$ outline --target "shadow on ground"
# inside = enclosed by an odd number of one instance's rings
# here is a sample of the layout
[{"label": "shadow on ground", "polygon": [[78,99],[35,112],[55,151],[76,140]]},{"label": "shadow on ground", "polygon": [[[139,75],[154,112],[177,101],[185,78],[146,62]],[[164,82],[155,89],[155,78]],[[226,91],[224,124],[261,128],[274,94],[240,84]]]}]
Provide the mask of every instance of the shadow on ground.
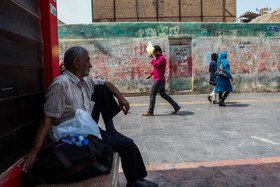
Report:
[{"label": "shadow on ground", "polygon": [[243,104],[236,102],[227,102],[226,105],[228,107],[247,107],[251,104]]},{"label": "shadow on ground", "polygon": [[[164,167],[159,166],[161,169],[157,170],[148,171],[148,176],[146,179],[153,181],[159,184],[160,187],[176,187],[193,186],[197,187],[220,186],[278,186],[280,183],[280,162],[272,163],[266,163],[258,164],[258,158],[254,164],[246,164],[246,160],[241,161],[241,163],[234,165],[226,165],[233,163],[230,161],[218,161],[213,163],[218,164],[214,167],[212,162],[206,163],[184,163],[175,165],[174,169],[169,169],[167,165]],[[123,173],[120,173],[120,186],[123,187],[126,185],[126,180]],[[156,169],[158,166],[152,166]]]},{"label": "shadow on ground", "polygon": [[172,116],[176,115],[183,116],[192,115],[195,113],[188,111],[180,111],[176,114],[171,114],[173,113],[165,114],[154,114],[154,116],[168,116],[172,115]]}]

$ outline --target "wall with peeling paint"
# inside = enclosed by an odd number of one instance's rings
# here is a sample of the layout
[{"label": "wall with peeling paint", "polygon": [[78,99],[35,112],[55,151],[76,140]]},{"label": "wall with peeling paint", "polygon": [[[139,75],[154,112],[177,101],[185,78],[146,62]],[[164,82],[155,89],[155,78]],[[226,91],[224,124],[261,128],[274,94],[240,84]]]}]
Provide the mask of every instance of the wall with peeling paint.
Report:
[{"label": "wall with peeling paint", "polygon": [[[192,84],[191,91],[198,93],[205,93],[209,92],[210,88],[208,84],[209,78],[208,67],[210,59],[212,53],[228,52],[228,57],[231,67],[231,71],[234,78],[233,86],[235,92],[253,92],[276,91],[280,90],[280,44],[279,23],[259,24],[217,23],[171,23],[102,23],[79,25],[65,25],[59,26],[59,35],[60,57],[63,61],[63,56],[66,49],[75,45],[81,45],[85,47],[89,50],[93,66],[93,70],[89,76],[111,80],[123,93],[130,94],[148,94],[153,81],[145,78],[153,69],[149,62],[150,60],[145,50],[147,44],[150,40],[153,45],[160,45],[167,60],[167,90],[174,92],[170,86],[174,69],[171,65],[171,48],[170,39],[191,38],[191,53],[190,55],[192,72],[189,78]],[[179,67],[176,69],[184,69]]]}]

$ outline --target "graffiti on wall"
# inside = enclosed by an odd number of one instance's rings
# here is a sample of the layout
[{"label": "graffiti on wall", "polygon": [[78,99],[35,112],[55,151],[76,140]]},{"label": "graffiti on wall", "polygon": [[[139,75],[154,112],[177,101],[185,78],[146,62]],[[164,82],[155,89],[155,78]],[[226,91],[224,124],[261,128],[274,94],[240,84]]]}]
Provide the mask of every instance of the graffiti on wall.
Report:
[{"label": "graffiti on wall", "polygon": [[214,52],[216,53],[227,52],[230,65],[230,70],[235,80],[233,83],[235,91],[254,91],[273,90],[279,88],[279,81],[280,63],[280,50],[279,39],[265,38],[219,38],[211,39],[205,38],[202,40],[197,40],[193,48],[194,68],[195,73],[194,78],[195,83],[194,89],[202,91],[207,87],[198,86],[199,85],[208,85],[208,62],[208,57],[210,53]]},{"label": "graffiti on wall", "polygon": [[118,40],[114,41],[105,41],[101,44],[108,50],[110,55],[106,54],[99,50],[95,51],[92,59],[93,69],[92,76],[94,77],[106,79],[114,81],[115,80],[123,79],[130,80],[135,79],[133,80],[145,79],[147,75],[151,72],[152,68],[150,63],[150,59],[146,51],[147,41],[132,40],[126,41],[128,40]]},{"label": "graffiti on wall", "polygon": [[191,62],[188,57],[188,51],[186,47],[172,46],[171,49],[171,58],[170,73],[170,75],[171,73],[173,78],[184,77],[191,77],[192,75],[192,66]]},{"label": "graffiti on wall", "polygon": [[72,39],[95,38],[108,38],[112,39],[119,38],[138,38],[157,37],[176,36],[181,35],[181,36],[208,37],[267,37],[280,37],[279,24],[276,23],[272,25],[268,23],[269,24],[242,24],[234,23],[230,24],[226,23],[175,23],[168,22],[164,23],[155,22],[153,23],[141,22],[135,23],[129,22],[123,23],[117,22],[119,23],[96,23],[84,25],[68,25],[58,26],[59,39]]},{"label": "graffiti on wall", "polygon": [[141,38],[146,37],[155,37],[160,36],[158,37],[169,36],[174,36],[179,35],[180,30],[179,26],[159,26],[155,28],[148,27],[150,28],[140,29],[136,32],[136,36]]},{"label": "graffiti on wall", "polygon": [[[196,74],[201,74],[208,73],[208,64],[211,60],[210,56],[213,52],[217,53],[226,52],[228,53],[228,59],[230,63],[232,73],[249,73],[274,72],[279,72],[278,66],[279,62],[279,57],[280,45],[275,44],[275,40],[269,41],[271,40],[251,38],[246,40],[242,39],[215,40],[215,42],[212,42],[212,39],[208,40],[206,39],[198,41],[196,45],[193,49],[194,57],[194,63]],[[208,52],[210,48],[211,52]]]},{"label": "graffiti on wall", "polygon": [[142,42],[140,42],[140,44],[135,46],[134,48],[134,52],[137,54],[143,55],[144,53],[148,53],[146,51],[147,45]]},{"label": "graffiti on wall", "polygon": [[190,46],[188,45],[178,45],[180,46],[172,45],[174,46],[170,46],[170,76],[171,90],[191,90],[192,88],[192,79],[191,81],[192,75],[192,63],[190,51]]},{"label": "graffiti on wall", "polygon": [[[279,81],[280,63],[280,32],[275,32],[275,28],[269,28],[270,24],[250,24],[250,28],[247,24],[222,24],[184,23],[123,23],[109,24],[101,23],[83,26],[66,26],[60,27],[60,56],[63,56],[63,52],[69,47],[75,45],[81,45],[89,49],[93,66],[92,76],[114,80],[118,83],[125,83],[124,89],[132,87],[139,90],[150,86],[145,78],[147,74],[151,72],[153,68],[150,63],[150,60],[145,50],[147,44],[150,40],[155,44],[160,45],[164,51],[168,62],[172,61],[168,42],[168,38],[173,37],[192,37],[192,53],[191,60],[193,64],[185,64],[184,58],[182,58],[182,64],[167,65],[167,72],[166,76],[183,77],[188,75],[185,70],[192,66],[193,70],[194,90],[203,90],[208,84],[208,80],[209,76],[208,67],[210,60],[210,55],[213,51],[215,53],[227,52],[233,76],[238,77],[237,81],[233,83],[236,88],[238,83],[243,86],[254,80],[256,86],[270,85],[280,85]],[[61,41],[61,32],[63,35],[65,39]],[[81,29],[85,35],[81,37]],[[274,25],[279,27],[279,23]],[[175,59],[179,56],[175,54]],[[249,89],[255,87],[251,85]],[[72,40],[66,41],[69,39],[76,39]]]}]

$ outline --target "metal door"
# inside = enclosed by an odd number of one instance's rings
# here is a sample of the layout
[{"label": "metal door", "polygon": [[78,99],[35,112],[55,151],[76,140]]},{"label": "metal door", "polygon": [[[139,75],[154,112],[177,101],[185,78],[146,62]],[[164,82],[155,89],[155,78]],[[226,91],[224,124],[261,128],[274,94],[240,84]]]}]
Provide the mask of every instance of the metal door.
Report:
[{"label": "metal door", "polygon": [[190,45],[171,45],[170,48],[170,90],[173,91],[192,90],[193,88],[193,80],[192,82],[193,69],[191,53],[191,49]]}]

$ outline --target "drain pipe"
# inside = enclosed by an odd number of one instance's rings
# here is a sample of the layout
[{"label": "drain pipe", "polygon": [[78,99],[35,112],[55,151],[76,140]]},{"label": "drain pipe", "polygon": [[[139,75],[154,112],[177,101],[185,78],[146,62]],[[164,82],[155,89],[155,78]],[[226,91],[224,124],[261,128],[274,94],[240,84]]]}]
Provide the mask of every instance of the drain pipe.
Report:
[{"label": "drain pipe", "polygon": [[136,22],[138,22],[138,0],[136,0]]}]

